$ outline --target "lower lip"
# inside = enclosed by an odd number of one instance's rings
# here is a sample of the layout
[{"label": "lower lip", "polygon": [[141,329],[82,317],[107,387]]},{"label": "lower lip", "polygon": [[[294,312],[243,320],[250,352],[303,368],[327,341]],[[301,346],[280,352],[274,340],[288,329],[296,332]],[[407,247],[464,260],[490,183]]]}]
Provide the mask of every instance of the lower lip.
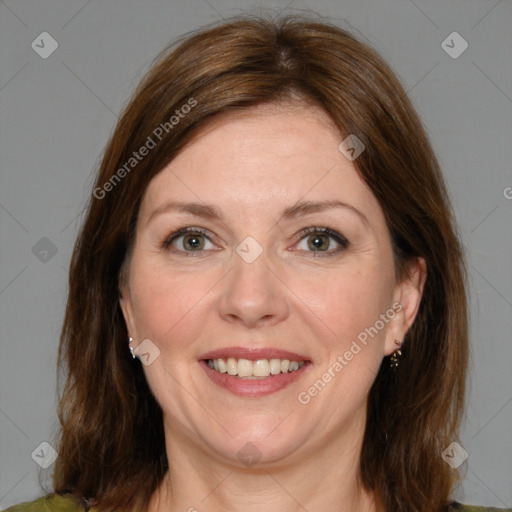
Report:
[{"label": "lower lip", "polygon": [[214,383],[226,389],[235,395],[247,397],[259,397],[271,394],[281,390],[300,379],[304,373],[308,370],[311,365],[310,362],[306,362],[300,369],[287,373],[282,373],[264,378],[256,379],[245,379],[230,375],[226,373],[220,373],[210,368],[205,360],[201,360],[199,363],[206,373]]}]

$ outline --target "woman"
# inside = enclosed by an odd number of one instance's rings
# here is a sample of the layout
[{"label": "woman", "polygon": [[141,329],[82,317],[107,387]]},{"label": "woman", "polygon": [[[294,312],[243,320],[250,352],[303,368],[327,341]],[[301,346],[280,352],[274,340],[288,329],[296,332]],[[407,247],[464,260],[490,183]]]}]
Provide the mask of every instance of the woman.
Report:
[{"label": "woman", "polygon": [[145,77],[126,108],[107,147],[70,267],[70,288],[58,359],[68,372],[59,408],[61,425],[54,479],[55,494],[12,508],[12,512],[44,506],[51,510],[238,511],[406,511],[493,510],[459,505],[450,499],[459,474],[449,460],[463,453],[456,443],[462,412],[467,360],[466,276],[461,246],[440,170],[417,115],[393,73],[374,51],[339,28],[298,17],[285,17],[278,20],[239,18],[188,36],[163,54]]}]

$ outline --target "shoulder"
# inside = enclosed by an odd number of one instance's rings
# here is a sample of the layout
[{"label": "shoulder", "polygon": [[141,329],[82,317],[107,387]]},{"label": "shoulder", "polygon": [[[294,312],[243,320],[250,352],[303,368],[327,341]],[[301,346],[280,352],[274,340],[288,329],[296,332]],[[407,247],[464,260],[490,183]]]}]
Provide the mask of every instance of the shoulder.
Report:
[{"label": "shoulder", "polygon": [[[61,495],[52,493],[30,502],[21,503],[10,507],[2,512],[83,512],[84,508],[81,505],[78,499],[70,495]],[[451,512],[512,512],[512,509],[501,509],[477,506],[463,505],[459,503],[452,503],[448,510]]]},{"label": "shoulder", "polygon": [[10,507],[2,512],[83,512],[84,510],[78,499],[70,495],[62,495],[51,493],[37,499],[33,501],[21,503]]},{"label": "shoulder", "polygon": [[493,508],[489,507],[475,506],[465,505],[458,503],[453,503],[449,511],[458,512],[512,512],[512,509],[508,508],[509,509]]}]

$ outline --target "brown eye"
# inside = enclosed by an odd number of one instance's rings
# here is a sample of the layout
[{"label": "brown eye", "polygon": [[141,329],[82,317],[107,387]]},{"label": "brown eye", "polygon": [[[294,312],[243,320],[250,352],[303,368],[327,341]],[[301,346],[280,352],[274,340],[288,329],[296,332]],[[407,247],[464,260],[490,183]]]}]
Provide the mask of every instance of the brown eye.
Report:
[{"label": "brown eye", "polygon": [[340,234],[327,228],[308,228],[302,232],[303,237],[302,237],[297,245],[297,249],[306,253],[314,254],[325,253],[326,256],[335,254],[346,248],[350,243]]},{"label": "brown eye", "polygon": [[201,252],[204,250],[215,249],[216,246],[212,243],[206,234],[196,228],[185,228],[171,234],[163,243],[162,248],[176,252],[188,253],[195,252]]},{"label": "brown eye", "polygon": [[308,248],[314,251],[316,250],[321,251],[326,251],[329,247],[330,241],[328,236],[323,234],[318,234],[316,235],[311,235],[307,237],[308,243]]},{"label": "brown eye", "polygon": [[179,238],[183,238],[182,246],[186,250],[190,250],[194,251],[203,249],[205,244],[203,234],[189,234]]}]

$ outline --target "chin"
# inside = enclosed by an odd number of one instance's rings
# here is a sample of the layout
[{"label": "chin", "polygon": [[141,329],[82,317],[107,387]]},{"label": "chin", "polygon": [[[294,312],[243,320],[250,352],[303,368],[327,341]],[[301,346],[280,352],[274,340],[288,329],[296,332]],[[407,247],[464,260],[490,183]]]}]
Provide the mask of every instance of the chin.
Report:
[{"label": "chin", "polygon": [[232,461],[236,466],[245,466],[249,468],[260,468],[266,465],[271,465],[285,461],[288,463],[297,457],[299,448],[303,448],[311,433],[296,431],[295,425],[286,424],[291,418],[284,421],[276,415],[274,416],[256,417],[248,415],[229,423],[229,431],[233,437],[222,434],[221,438],[207,438],[206,442],[214,452],[218,453],[219,457]]}]

